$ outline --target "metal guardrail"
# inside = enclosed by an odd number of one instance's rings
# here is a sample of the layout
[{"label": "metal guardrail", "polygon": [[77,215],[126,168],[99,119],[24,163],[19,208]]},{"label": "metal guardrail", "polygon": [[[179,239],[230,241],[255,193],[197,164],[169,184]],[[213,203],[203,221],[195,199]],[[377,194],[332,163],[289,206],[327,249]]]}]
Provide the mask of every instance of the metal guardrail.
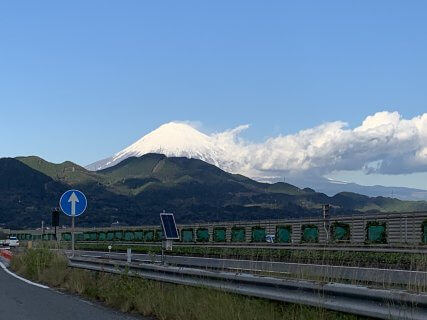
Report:
[{"label": "metal guardrail", "polygon": [[[316,279],[327,279],[328,281],[347,280],[360,284],[373,283],[388,287],[390,286],[395,287],[399,285],[403,286],[427,288],[427,271],[418,271],[350,266],[338,266],[323,264],[292,263],[288,262],[261,261],[237,259],[213,258],[169,255],[164,255],[164,261],[169,265],[192,268],[199,268],[223,271],[253,272],[257,272],[294,275],[300,279],[308,277],[316,277]],[[127,261],[127,257],[126,253],[114,253],[90,251],[78,251],[75,253],[82,257]],[[161,255],[156,255],[132,253],[132,261],[139,262],[159,263],[161,260]]]},{"label": "metal guardrail", "polygon": [[333,283],[319,283],[311,281],[305,281],[273,278],[237,273],[202,270],[198,269],[147,264],[128,263],[117,261],[107,261],[100,259],[73,257],[69,260],[69,267],[120,274],[126,272],[131,276],[136,276],[151,280],[194,286],[198,286],[218,289],[228,292],[272,300],[319,307],[336,311],[383,319],[400,319],[423,320],[427,319],[427,295],[410,293],[403,291],[373,289],[361,286]]}]

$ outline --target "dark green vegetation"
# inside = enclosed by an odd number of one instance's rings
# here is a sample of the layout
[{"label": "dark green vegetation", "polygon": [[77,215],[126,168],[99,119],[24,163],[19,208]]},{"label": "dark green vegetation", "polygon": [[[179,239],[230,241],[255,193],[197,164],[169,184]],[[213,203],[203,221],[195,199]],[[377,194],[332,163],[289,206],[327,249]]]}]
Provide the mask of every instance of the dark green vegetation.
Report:
[{"label": "dark green vegetation", "polygon": [[[173,251],[173,255],[194,256],[213,258],[223,258],[242,259],[264,261],[272,261],[304,263],[366,267],[379,267],[412,270],[427,270],[427,255],[420,253],[371,252],[361,251],[304,250],[265,248],[234,248],[195,246],[174,246]],[[76,249],[81,250],[108,251],[107,246],[112,244],[112,252],[125,252],[129,245],[109,243],[103,244],[90,244],[78,243]],[[132,252],[138,253],[157,254],[161,254],[161,246],[156,246],[132,245]]]},{"label": "dark green vegetation", "polygon": [[[332,205],[332,213],[351,214],[360,211],[416,211],[427,210],[427,201],[413,202],[381,197],[371,198],[361,195],[349,193],[339,193],[332,198],[308,188],[300,189],[287,183],[260,183],[240,175],[230,174],[200,160],[173,157],[169,158],[158,154],[148,154],[139,158],[129,158],[115,166],[98,172],[91,172],[71,162],[54,164],[37,157],[5,158],[0,159],[0,226],[19,229],[40,226],[42,220],[49,224],[51,209],[58,206],[60,195],[69,188],[79,189],[86,194],[89,202],[88,212],[78,219],[78,226],[109,226],[112,222],[119,221],[125,225],[159,224],[158,214],[164,210],[174,212],[178,223],[193,222],[271,219],[319,215],[322,204],[328,203]],[[63,223],[70,223],[62,215]]]},{"label": "dark green vegetation", "polygon": [[319,308],[273,302],[265,300],[225,293],[221,291],[168,284],[131,277],[126,274],[114,275],[67,268],[67,262],[65,258],[44,248],[29,250],[14,257],[11,266],[15,271],[27,278],[99,301],[125,312],[132,312],[165,320],[192,320],[203,319],[207,320],[250,319],[268,320],[287,319],[363,319],[359,317],[332,312]]}]

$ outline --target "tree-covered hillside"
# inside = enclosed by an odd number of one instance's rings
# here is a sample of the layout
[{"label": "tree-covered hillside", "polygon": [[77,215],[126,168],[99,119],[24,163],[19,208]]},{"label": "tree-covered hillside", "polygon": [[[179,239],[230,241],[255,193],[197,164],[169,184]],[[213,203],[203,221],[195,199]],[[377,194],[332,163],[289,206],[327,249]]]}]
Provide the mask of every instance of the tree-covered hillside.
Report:
[{"label": "tree-covered hillside", "polygon": [[[164,210],[175,212],[178,222],[196,222],[222,220],[246,220],[294,217],[320,214],[322,204],[330,203],[334,213],[351,214],[360,211],[416,211],[427,210],[427,202],[413,202],[381,197],[373,198],[351,193],[339,193],[332,198],[311,189],[301,189],[286,183],[261,183],[240,175],[231,174],[200,160],[165,156],[158,154],[148,154],[138,158],[128,158],[117,165],[97,172],[89,171],[71,162],[54,164],[37,157],[0,158],[0,227],[23,228],[40,226],[42,220],[49,224],[51,208],[57,207],[61,195],[66,189],[75,188],[81,190],[87,195],[89,205],[86,213],[78,219],[78,224],[88,226],[107,226],[116,221],[130,225],[158,223],[158,214]],[[61,223],[70,223],[63,215]]]}]

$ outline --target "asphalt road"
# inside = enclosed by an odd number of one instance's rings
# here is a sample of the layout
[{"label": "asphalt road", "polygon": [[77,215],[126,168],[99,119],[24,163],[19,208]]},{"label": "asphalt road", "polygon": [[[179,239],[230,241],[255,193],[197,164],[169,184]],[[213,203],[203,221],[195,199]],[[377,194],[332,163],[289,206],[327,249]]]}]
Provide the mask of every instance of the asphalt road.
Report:
[{"label": "asphalt road", "polygon": [[71,295],[61,293],[52,289],[47,289],[34,286],[15,278],[7,273],[0,266],[0,319],[15,320],[93,320],[101,319],[104,320],[134,320],[143,318],[134,317],[108,309],[100,305],[92,303]]}]

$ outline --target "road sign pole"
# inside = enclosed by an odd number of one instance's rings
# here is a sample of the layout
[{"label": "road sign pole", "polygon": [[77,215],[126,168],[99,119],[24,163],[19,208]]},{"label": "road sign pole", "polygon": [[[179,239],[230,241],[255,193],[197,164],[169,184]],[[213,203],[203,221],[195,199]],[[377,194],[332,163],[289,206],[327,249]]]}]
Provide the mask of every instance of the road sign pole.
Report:
[{"label": "road sign pole", "polygon": [[74,258],[75,250],[75,217],[79,216],[86,210],[87,204],[87,200],[85,195],[81,191],[72,189],[74,190],[69,190],[64,193],[61,197],[59,202],[61,210],[68,216],[72,217],[71,236],[71,243],[72,241],[71,247],[72,255]]},{"label": "road sign pole", "polygon": [[127,248],[127,263],[131,263],[132,261],[132,252],[131,248]]},{"label": "road sign pole", "polygon": [[75,227],[75,217],[73,214],[72,219],[72,232],[71,230],[72,236],[72,257],[74,257],[75,245],[75,235],[74,231]]}]

